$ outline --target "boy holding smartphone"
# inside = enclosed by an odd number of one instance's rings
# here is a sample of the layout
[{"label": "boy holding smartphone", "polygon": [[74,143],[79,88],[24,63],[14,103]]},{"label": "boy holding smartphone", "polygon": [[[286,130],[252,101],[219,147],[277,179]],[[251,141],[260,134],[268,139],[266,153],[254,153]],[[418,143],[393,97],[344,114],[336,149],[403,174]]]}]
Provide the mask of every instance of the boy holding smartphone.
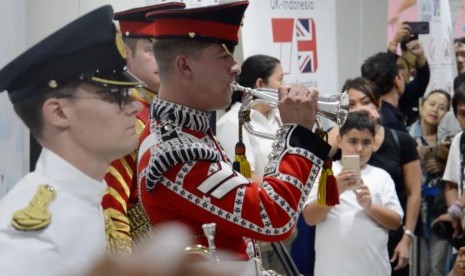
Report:
[{"label": "boy holding smartphone", "polygon": [[[303,211],[304,218],[309,225],[316,225],[315,249],[316,255],[314,275],[389,275],[391,270],[387,248],[388,230],[398,229],[402,221],[403,212],[396,194],[394,183],[388,173],[381,169],[367,164],[373,152],[375,131],[373,121],[365,114],[361,112],[350,112],[346,121],[340,129],[338,140],[338,145],[342,152],[342,156],[353,155],[358,155],[360,159],[361,180],[356,179],[354,170],[344,169],[339,161],[333,162],[333,170],[338,183],[340,205],[333,207],[322,207],[317,205],[317,186],[312,188]],[[337,266],[327,260],[339,259]],[[334,246],[339,247],[337,251],[333,250]],[[353,187],[360,181],[360,186]]]}]

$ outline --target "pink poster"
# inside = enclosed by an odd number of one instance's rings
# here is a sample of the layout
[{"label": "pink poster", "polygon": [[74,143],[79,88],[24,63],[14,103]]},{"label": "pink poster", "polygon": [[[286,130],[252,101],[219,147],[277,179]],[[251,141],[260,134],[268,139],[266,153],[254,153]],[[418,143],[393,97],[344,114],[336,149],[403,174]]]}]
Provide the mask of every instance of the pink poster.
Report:
[{"label": "pink poster", "polygon": [[390,41],[395,34],[398,27],[402,22],[407,21],[418,21],[418,13],[416,4],[416,0],[389,0],[388,11],[388,24],[387,37],[387,41]]},{"label": "pink poster", "polygon": [[[417,0],[389,0],[388,20],[387,41],[389,41],[394,36],[395,32],[400,24],[405,21],[417,21],[419,20],[417,4]],[[455,1],[454,2],[459,4],[451,5],[451,14],[454,15],[452,19],[453,21],[455,18],[454,30],[454,38],[465,37],[465,0]],[[434,4],[438,1],[430,0],[426,0],[430,2],[430,5],[424,5],[427,7]]]},{"label": "pink poster", "polygon": [[462,0],[462,2],[457,14],[456,20],[454,28],[454,37],[456,38],[461,37],[465,37],[465,0]]}]

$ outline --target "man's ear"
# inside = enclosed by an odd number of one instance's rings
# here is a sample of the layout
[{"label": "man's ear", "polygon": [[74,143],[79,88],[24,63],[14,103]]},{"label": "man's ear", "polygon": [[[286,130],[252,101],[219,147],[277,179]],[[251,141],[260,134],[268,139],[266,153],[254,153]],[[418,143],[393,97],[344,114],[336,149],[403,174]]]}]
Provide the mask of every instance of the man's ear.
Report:
[{"label": "man's ear", "polygon": [[60,128],[67,127],[69,124],[69,118],[67,112],[67,104],[65,99],[53,98],[48,98],[44,103],[42,107],[42,114],[44,122],[50,125]]},{"label": "man's ear", "polygon": [[189,59],[185,56],[181,55],[175,58],[175,70],[180,74],[189,78],[192,76],[192,69],[189,63]]}]

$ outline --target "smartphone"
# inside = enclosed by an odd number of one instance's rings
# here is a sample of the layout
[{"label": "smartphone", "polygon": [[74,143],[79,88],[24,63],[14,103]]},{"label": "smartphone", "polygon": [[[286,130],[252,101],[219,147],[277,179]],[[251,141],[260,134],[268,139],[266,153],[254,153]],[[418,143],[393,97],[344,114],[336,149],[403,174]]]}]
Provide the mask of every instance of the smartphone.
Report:
[{"label": "smartphone", "polygon": [[350,170],[354,171],[356,178],[356,183],[353,187],[352,189],[358,189],[361,184],[361,178],[360,163],[360,159],[359,155],[343,155],[341,158],[341,164],[343,169],[346,170]]},{"label": "smartphone", "polygon": [[413,34],[429,34],[429,22],[425,21],[421,21],[417,22],[405,22],[405,24],[409,25]]}]

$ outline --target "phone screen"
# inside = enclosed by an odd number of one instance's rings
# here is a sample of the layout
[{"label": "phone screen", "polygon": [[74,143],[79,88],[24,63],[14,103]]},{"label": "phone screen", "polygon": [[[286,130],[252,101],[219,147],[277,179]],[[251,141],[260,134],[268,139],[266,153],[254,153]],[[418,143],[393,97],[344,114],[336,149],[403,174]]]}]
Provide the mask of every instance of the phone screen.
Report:
[{"label": "phone screen", "polygon": [[404,22],[409,25],[411,29],[413,34],[429,34],[429,22],[425,21],[422,21],[418,22]]}]

